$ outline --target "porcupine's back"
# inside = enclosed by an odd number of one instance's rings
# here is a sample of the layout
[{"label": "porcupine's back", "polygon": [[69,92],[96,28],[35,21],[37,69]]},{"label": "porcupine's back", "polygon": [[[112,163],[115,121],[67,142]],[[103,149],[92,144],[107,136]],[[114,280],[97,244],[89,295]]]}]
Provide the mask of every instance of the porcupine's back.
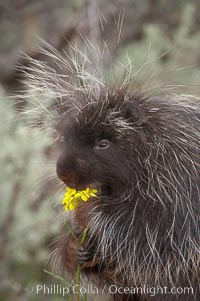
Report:
[{"label": "porcupine's back", "polygon": [[[75,82],[68,84],[63,83],[63,78],[52,85],[52,73],[37,69],[37,81],[32,81],[33,88],[38,85],[40,89],[45,89],[57,98],[58,103],[55,117],[61,133],[66,139],[65,151],[60,161],[61,171],[71,175],[65,180],[69,186],[86,185],[96,182],[100,187],[101,194],[98,199],[88,204],[85,208],[79,209],[78,217],[76,223],[83,219],[88,230],[87,248],[92,248],[95,255],[100,258],[98,274],[102,278],[114,283],[127,286],[159,285],[164,286],[177,286],[192,285],[197,296],[195,300],[198,300],[199,293],[200,231],[200,197],[199,193],[200,183],[200,99],[189,95],[172,94],[166,95],[161,91],[154,95],[149,96],[147,92],[129,90],[130,83],[124,78],[119,85],[112,88],[107,87],[105,82],[92,76],[76,65]],[[102,150],[99,143],[104,139],[110,145]],[[77,85],[77,78],[81,80],[81,85]],[[59,58],[59,64],[66,62]],[[154,300],[164,300],[161,296]],[[73,163],[71,168],[67,162]],[[179,300],[185,300],[183,295]]]}]

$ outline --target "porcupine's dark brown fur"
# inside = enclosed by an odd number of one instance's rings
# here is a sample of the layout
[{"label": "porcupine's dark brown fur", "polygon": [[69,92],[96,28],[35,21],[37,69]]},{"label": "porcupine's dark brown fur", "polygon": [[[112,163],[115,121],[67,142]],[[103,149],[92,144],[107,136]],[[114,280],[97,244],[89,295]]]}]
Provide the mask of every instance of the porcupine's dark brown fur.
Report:
[{"label": "porcupine's dark brown fur", "polygon": [[97,187],[99,191],[98,197],[80,205],[75,209],[72,219],[72,226],[75,236],[81,237],[85,228],[87,230],[86,240],[82,248],[73,235],[68,234],[62,242],[59,253],[63,261],[63,269],[74,275],[78,264],[82,264],[82,275],[101,284],[115,285],[119,287],[142,287],[146,284],[150,287],[193,287],[193,294],[157,294],[153,297],[147,295],[122,295],[118,294],[110,295],[112,300],[200,301],[200,153],[200,98],[188,95],[158,93],[154,96],[140,90],[131,93],[128,80],[124,80],[117,88],[108,88],[103,80],[92,77],[78,64],[74,64],[76,71],[61,57],[56,54],[56,58],[60,64],[64,65],[82,81],[80,85],[69,83],[63,86],[63,77],[58,82],[58,74],[54,85],[48,83],[53,74],[48,70],[36,68],[30,82],[35,88],[36,83],[41,90],[57,95],[58,90],[62,99],[57,106],[57,120],[60,126],[60,132],[64,139],[63,151],[57,162],[57,174],[66,184],[79,190],[88,187]]}]

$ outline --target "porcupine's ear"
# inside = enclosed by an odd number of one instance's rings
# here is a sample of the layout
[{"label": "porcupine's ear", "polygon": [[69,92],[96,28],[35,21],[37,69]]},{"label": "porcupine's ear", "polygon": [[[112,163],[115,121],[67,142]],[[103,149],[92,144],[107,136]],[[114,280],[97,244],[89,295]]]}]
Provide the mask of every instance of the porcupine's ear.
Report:
[{"label": "porcupine's ear", "polygon": [[[128,124],[131,124],[131,127],[134,128],[134,126],[137,130],[137,133],[138,143],[142,143],[145,147],[147,144],[147,139],[144,130],[147,124],[147,119],[144,108],[143,103],[139,103],[138,101],[134,99],[129,99],[131,100],[127,100],[122,106],[121,111],[122,109],[122,114],[125,120]],[[136,137],[133,138],[136,139]]]},{"label": "porcupine's ear", "polygon": [[139,104],[137,100],[133,99],[129,99],[122,105],[121,109],[123,116],[128,122],[136,124],[139,126],[143,125],[146,123],[147,119],[145,115],[145,111],[143,106],[140,104]]}]

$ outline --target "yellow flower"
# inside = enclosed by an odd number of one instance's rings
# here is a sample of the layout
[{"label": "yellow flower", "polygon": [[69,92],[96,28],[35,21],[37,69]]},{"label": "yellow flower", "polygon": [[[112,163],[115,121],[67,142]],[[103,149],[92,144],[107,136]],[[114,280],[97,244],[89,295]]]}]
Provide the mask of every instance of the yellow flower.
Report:
[{"label": "yellow flower", "polygon": [[81,201],[87,202],[90,197],[96,197],[97,195],[97,189],[93,189],[87,188],[83,190],[79,191],[75,191],[77,190],[72,188],[67,187],[65,195],[62,201],[62,204],[65,211],[71,210],[71,211],[75,209]]}]

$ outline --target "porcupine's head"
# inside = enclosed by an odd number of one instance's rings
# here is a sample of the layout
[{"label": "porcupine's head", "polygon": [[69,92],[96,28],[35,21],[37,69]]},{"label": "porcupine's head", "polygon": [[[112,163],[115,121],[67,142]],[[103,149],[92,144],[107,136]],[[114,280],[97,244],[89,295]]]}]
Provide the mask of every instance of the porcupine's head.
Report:
[{"label": "porcupine's head", "polygon": [[[140,153],[145,153],[145,139],[143,134],[140,130],[145,122],[145,116],[143,100],[138,101],[136,98],[126,95],[126,91],[119,91],[115,94],[109,92],[105,93],[102,91],[97,98],[87,95],[77,95],[76,99],[81,105],[78,110],[73,110],[66,114],[61,120],[64,139],[64,145],[62,153],[57,162],[57,173],[60,179],[64,181],[68,186],[81,190],[89,186],[97,186],[100,190],[101,196],[106,196],[110,198],[122,195],[127,190],[136,185],[137,179],[134,175],[138,166],[137,158],[140,147],[141,149]],[[85,99],[78,100],[78,97],[85,97]]]},{"label": "porcupine's head", "polygon": [[[62,150],[57,163],[57,174],[66,184],[79,190],[89,187],[97,187],[99,191],[98,198],[91,203],[91,213],[88,219],[88,236],[96,239],[96,253],[106,262],[105,266],[114,268],[113,277],[119,279],[127,285],[160,284],[175,284],[184,278],[189,283],[193,278],[198,279],[200,259],[200,208],[199,204],[200,178],[200,136],[199,132],[200,126],[200,99],[187,95],[178,95],[172,94],[164,97],[161,90],[156,95],[148,97],[148,93],[134,92],[129,91],[128,87],[130,83],[123,79],[117,87],[111,88],[107,87],[104,81],[93,77],[75,64],[76,73],[75,80],[80,79],[80,85],[77,86],[76,81],[65,85],[62,77],[58,81],[58,75],[53,85],[48,81],[55,77],[55,73],[43,68],[37,72],[38,86],[48,94],[54,90],[58,100],[57,111],[55,119],[61,135],[64,139]],[[66,60],[56,55],[60,65],[67,65]],[[34,78],[33,89],[37,85]]]}]

